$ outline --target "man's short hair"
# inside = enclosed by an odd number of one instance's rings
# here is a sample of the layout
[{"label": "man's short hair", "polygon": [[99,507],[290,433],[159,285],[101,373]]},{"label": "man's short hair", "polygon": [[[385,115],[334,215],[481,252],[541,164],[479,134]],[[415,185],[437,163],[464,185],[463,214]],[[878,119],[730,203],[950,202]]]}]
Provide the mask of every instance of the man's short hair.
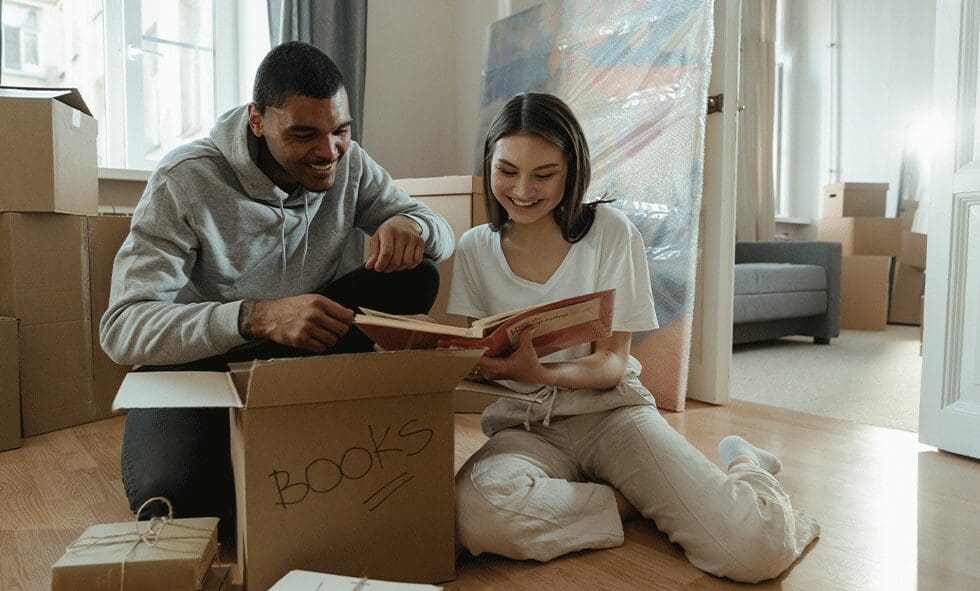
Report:
[{"label": "man's short hair", "polygon": [[291,94],[320,99],[332,98],[345,84],[342,74],[334,62],[322,51],[307,43],[296,41],[291,41],[276,46],[264,57],[257,70],[253,90],[253,101],[260,113],[264,114],[267,107],[281,107]]}]

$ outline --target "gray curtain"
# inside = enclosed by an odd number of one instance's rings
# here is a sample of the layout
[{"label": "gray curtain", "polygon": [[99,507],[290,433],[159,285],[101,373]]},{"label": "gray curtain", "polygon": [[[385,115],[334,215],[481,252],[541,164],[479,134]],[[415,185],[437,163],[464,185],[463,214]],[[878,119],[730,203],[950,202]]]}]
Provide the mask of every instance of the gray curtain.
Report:
[{"label": "gray curtain", "polygon": [[352,127],[352,138],[357,141],[361,139],[366,58],[367,16],[367,0],[268,0],[271,45],[275,46],[283,42],[296,40],[310,43],[323,51],[335,62],[345,78],[351,113],[354,119]]}]

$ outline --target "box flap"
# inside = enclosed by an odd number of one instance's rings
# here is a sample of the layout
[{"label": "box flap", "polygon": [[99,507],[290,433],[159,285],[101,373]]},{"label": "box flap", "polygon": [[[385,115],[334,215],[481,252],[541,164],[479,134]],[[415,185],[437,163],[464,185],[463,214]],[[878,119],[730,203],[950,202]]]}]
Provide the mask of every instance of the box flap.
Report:
[{"label": "box flap", "polygon": [[229,373],[219,372],[200,372],[194,371],[182,372],[162,371],[160,372],[134,372],[127,374],[119,389],[112,406],[112,410],[139,408],[203,408],[207,407],[230,408],[239,408],[243,406]]},{"label": "box flap", "polygon": [[436,392],[450,392],[466,376],[482,355],[483,349],[471,350],[413,350],[324,356],[255,362],[247,396],[247,408],[273,406]]},{"label": "box flap", "polygon": [[18,98],[51,99],[57,100],[87,115],[93,116],[87,105],[76,88],[46,88],[26,87],[0,86],[0,98]]}]

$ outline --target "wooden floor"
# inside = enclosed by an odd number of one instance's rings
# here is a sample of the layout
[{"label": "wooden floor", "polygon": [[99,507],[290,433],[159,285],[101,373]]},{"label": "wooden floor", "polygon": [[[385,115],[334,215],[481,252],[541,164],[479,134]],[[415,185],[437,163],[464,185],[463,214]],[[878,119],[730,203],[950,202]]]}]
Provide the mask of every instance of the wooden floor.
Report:
[{"label": "wooden floor", "polygon": [[[714,445],[725,434],[738,433],[779,455],[784,465],[780,478],[798,507],[806,508],[822,523],[823,535],[782,578],[755,586],[760,589],[813,590],[980,590],[980,462],[940,452],[918,444],[915,434],[828,419],[738,401],[726,408],[692,404],[684,414],[668,414],[668,421],[711,458],[717,460]],[[124,521],[130,518],[119,477],[118,461],[123,421],[118,418],[26,440],[22,449],[0,453],[0,589],[5,591],[48,590],[50,565],[84,528],[92,523]],[[579,553],[544,564],[511,561],[497,557],[461,557],[457,579],[445,588],[452,590],[505,589],[512,590],[578,589],[710,590],[743,587],[699,572],[686,561],[681,550],[647,522],[627,523],[626,544],[616,549]],[[476,415],[457,415],[457,467],[483,442]]]}]

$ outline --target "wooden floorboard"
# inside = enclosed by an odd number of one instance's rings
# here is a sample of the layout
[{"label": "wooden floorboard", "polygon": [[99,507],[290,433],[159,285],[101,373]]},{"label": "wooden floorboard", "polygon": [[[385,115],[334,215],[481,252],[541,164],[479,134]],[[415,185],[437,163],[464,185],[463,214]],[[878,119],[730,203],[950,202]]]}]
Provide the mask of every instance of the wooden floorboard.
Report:
[{"label": "wooden floorboard", "polygon": [[[762,589],[805,590],[980,590],[980,461],[944,453],[919,444],[914,433],[867,426],[738,401],[721,408],[692,403],[683,414],[666,413],[669,422],[716,462],[715,443],[726,434],[738,433],[779,455],[784,464],[780,479],[798,507],[806,508],[822,523],[823,535],[783,577],[752,587]],[[124,419],[116,418],[25,440],[23,449],[0,453],[0,590],[37,591],[49,589],[49,566],[88,524],[130,520],[119,475],[119,453]],[[514,561],[494,556],[460,557],[457,579],[445,587],[450,590],[633,589],[703,591],[748,587],[702,573],[687,562],[681,548],[671,543],[649,522],[639,521],[626,524],[626,544],[614,549],[573,554],[545,564]],[[457,415],[457,467],[484,442],[477,415]]]}]

